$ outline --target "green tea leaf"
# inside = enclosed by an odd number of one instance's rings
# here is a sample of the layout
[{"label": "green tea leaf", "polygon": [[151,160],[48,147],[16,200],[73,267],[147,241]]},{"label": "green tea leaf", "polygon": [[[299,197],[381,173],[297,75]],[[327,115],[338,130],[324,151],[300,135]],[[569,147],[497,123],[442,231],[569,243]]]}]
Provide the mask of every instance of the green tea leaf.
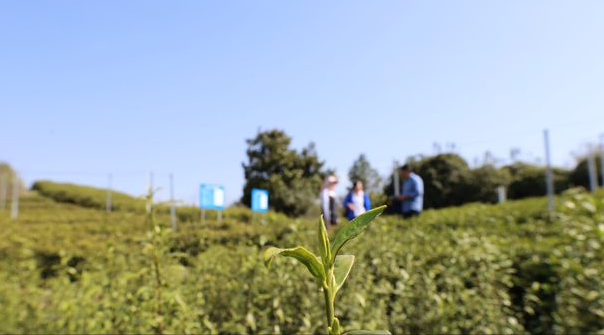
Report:
[{"label": "green tea leaf", "polygon": [[346,242],[354,238],[363,232],[368,226],[371,221],[375,218],[382,213],[387,206],[383,206],[375,208],[360,215],[342,227],[338,232],[332,244],[332,257],[335,257]]},{"label": "green tea leaf", "polygon": [[338,255],[335,260],[334,269],[334,274],[336,286],[335,291],[336,293],[340,289],[347,278],[353,265],[355,259],[354,255]]},{"label": "green tea leaf", "polygon": [[323,267],[318,257],[303,247],[299,246],[297,247],[284,249],[272,247],[268,248],[264,253],[263,256],[266,266],[269,267],[274,257],[281,255],[287,257],[291,257],[296,259],[306,266],[307,268],[313,276],[321,280],[325,280],[325,275]]},{"label": "green tea leaf", "polygon": [[342,335],[391,335],[391,333],[387,330],[353,330],[349,331],[347,331]]},{"label": "green tea leaf", "polygon": [[319,220],[318,235],[318,239],[320,252],[322,260],[326,264],[330,261],[331,257],[331,248],[329,238],[326,229],[324,220],[322,215]]}]

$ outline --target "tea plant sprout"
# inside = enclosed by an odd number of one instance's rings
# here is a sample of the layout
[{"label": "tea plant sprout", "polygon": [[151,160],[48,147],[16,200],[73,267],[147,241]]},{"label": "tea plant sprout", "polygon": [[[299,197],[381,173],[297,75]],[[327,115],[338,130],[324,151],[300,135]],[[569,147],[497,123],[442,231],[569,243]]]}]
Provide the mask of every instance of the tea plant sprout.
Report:
[{"label": "tea plant sprout", "polygon": [[163,235],[163,231],[161,225],[157,223],[155,219],[154,196],[160,188],[153,190],[149,185],[147,195],[145,196],[146,204],[146,212],[147,220],[152,230],[148,234],[150,238],[150,242],[145,246],[145,250],[149,250],[152,255],[153,275],[154,273],[155,284],[156,312],[156,322],[157,320],[156,331],[157,334],[163,334],[164,324],[163,326],[164,315],[162,308],[162,288],[164,284],[162,278],[160,262],[161,254],[161,247]]},{"label": "tea plant sprout", "polygon": [[387,331],[357,330],[344,332],[335,313],[335,299],[336,295],[343,285],[349,274],[355,259],[354,255],[340,255],[339,253],[345,244],[365,231],[371,221],[383,212],[386,206],[382,206],[366,212],[345,225],[337,233],[333,242],[330,242],[322,216],[319,222],[318,231],[318,238],[320,253],[319,257],[302,246],[286,249],[271,247],[264,252],[265,265],[269,268],[273,259],[278,255],[294,258],[303,264],[313,276],[324,293],[327,326],[328,333],[333,335],[348,334],[391,334]]}]

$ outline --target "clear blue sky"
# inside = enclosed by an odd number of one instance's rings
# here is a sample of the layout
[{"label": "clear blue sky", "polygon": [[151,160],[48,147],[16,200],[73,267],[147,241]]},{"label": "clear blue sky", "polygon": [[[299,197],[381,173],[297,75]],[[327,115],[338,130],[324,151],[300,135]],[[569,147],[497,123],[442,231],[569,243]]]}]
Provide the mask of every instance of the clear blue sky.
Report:
[{"label": "clear blue sky", "polygon": [[554,164],[572,166],[572,152],[584,150],[584,143],[597,140],[604,131],[604,1],[401,1],[11,1],[0,1],[0,158],[18,168],[27,182],[42,178],[105,186],[108,172],[114,173],[114,187],[135,194],[143,194],[149,170],[155,172],[156,185],[166,186],[170,171],[175,174],[177,197],[193,202],[200,182],[224,183],[229,202],[239,198],[243,183],[242,163],[245,159],[245,139],[254,136],[258,129],[281,128],[293,137],[297,149],[313,140],[321,157],[343,177],[353,161],[362,151],[382,174],[386,174],[394,159],[402,161],[408,155],[433,153],[433,143],[456,142],[458,152],[471,162],[488,150],[501,158],[507,158],[511,147],[520,147],[524,158],[532,161],[543,157],[542,128],[550,127]]}]

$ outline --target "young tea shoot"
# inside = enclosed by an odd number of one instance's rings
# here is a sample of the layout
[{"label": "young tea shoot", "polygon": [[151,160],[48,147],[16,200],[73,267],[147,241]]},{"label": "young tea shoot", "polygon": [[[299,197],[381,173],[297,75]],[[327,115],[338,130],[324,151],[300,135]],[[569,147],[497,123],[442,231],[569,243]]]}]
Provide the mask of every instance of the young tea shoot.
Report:
[{"label": "young tea shoot", "polygon": [[335,315],[335,296],[342,287],[350,272],[355,259],[354,255],[339,255],[341,249],[347,242],[363,233],[371,222],[385,210],[386,206],[381,206],[362,214],[343,226],[337,233],[332,243],[330,242],[322,216],[318,226],[318,238],[320,255],[316,255],[302,246],[286,249],[271,247],[264,252],[265,265],[269,268],[273,259],[278,255],[295,258],[307,268],[322,290],[324,294],[327,328],[329,334],[390,334],[390,331],[360,330],[344,331]]},{"label": "young tea shoot", "polygon": [[155,328],[156,334],[163,334],[164,330],[164,326],[163,323],[164,317],[162,309],[162,290],[163,284],[161,270],[161,248],[163,231],[161,225],[157,223],[155,217],[154,196],[157,191],[149,187],[148,192],[145,198],[146,202],[146,214],[148,223],[152,230],[149,234],[151,241],[146,247],[146,249],[151,249],[153,270],[155,285],[154,284],[156,303],[156,320],[157,324]]}]

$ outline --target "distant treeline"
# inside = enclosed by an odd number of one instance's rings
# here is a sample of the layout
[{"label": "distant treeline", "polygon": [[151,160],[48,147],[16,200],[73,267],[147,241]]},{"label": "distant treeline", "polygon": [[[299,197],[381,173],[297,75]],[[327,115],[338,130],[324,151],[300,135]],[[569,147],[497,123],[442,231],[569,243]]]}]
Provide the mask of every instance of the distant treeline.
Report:
[{"label": "distant treeline", "polygon": [[[418,174],[423,178],[425,187],[425,208],[438,208],[461,205],[472,202],[494,203],[498,201],[497,186],[505,186],[508,199],[519,199],[545,195],[546,191],[545,177],[546,167],[522,162],[518,162],[500,167],[488,164],[475,168],[470,168],[467,162],[460,156],[454,153],[445,153],[414,160],[408,160]],[[581,159],[574,169],[553,168],[554,184],[555,193],[559,193],[571,187],[580,186],[587,188],[589,184],[586,159]],[[393,182],[391,177],[388,184],[384,188],[384,195],[393,194]]]},{"label": "distant treeline", "polygon": [[[252,188],[260,188],[270,190],[270,209],[291,216],[301,216],[317,210],[318,193],[325,177],[337,171],[326,167],[324,162],[319,157],[315,146],[312,142],[301,150],[290,148],[291,138],[282,130],[274,129],[260,132],[253,138],[247,140],[247,162],[242,164],[245,180],[241,204],[249,207]],[[546,195],[545,167],[520,161],[501,167],[489,163],[473,168],[457,153],[444,153],[419,158],[409,158],[405,160],[424,181],[424,208],[440,208],[460,205],[473,202],[494,203],[498,200],[497,187],[505,187],[508,200]],[[365,155],[361,153],[348,171],[349,180],[362,180],[374,206],[389,204],[389,213],[395,213],[400,206],[390,199],[394,192],[393,175],[382,176],[373,168]],[[33,184],[33,189],[56,200],[102,209],[106,206],[106,191],[77,185],[65,185],[42,181]],[[574,169],[553,168],[555,193],[559,193],[572,187],[589,187],[587,160],[579,159]],[[112,191],[112,206],[114,210],[144,211],[144,200]],[[6,164],[0,164],[0,175],[6,176],[9,196],[13,178],[19,176]],[[185,220],[192,220],[198,216],[198,208],[180,207],[178,215]],[[596,159],[597,172],[602,171],[601,160]],[[169,211],[168,206],[160,205],[157,210]],[[598,185],[604,185],[601,175],[598,172]]]},{"label": "distant treeline", "polygon": [[[518,161],[501,167],[489,163],[473,169],[460,155],[453,153],[443,153],[418,159],[410,157],[406,160],[423,179],[425,188],[424,208],[439,208],[460,205],[473,202],[493,203],[498,201],[497,187],[505,186],[508,199],[518,199],[546,195],[545,167]],[[291,138],[281,130],[274,129],[260,132],[253,138],[247,141],[248,147],[247,151],[248,161],[243,165],[246,182],[241,202],[249,206],[251,188],[264,188],[271,192],[271,207],[275,210],[291,216],[305,215],[315,202],[323,178],[335,171],[325,167],[325,163],[318,156],[315,146],[312,142],[300,151],[290,148]],[[363,181],[374,205],[389,204],[390,212],[396,212],[398,206],[389,199],[394,190],[393,176],[380,177],[376,170],[372,168],[365,155],[361,154],[347,173],[350,180],[359,179]],[[587,188],[589,184],[586,159],[580,159],[575,169],[553,168],[555,193],[559,193],[571,187],[580,186]],[[598,159],[598,172],[602,168]],[[603,184],[600,176],[599,185]]]}]

